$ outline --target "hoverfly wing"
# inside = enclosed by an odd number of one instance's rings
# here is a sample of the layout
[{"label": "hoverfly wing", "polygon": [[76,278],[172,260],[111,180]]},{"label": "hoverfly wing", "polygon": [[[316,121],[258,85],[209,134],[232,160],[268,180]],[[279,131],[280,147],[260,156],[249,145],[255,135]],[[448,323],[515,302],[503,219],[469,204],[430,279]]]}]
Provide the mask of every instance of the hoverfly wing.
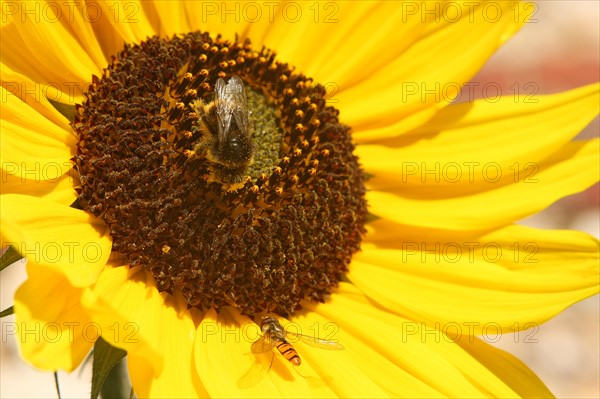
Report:
[{"label": "hoverfly wing", "polygon": [[252,344],[251,348],[251,352],[254,353],[263,353],[272,350],[276,343],[276,342],[272,340],[265,334]]},{"label": "hoverfly wing", "polygon": [[315,347],[322,349],[333,350],[341,350],[345,349],[344,346],[337,342],[331,341],[316,337],[304,335],[292,332],[286,332],[286,335],[295,337],[300,340],[300,341],[309,345]]}]

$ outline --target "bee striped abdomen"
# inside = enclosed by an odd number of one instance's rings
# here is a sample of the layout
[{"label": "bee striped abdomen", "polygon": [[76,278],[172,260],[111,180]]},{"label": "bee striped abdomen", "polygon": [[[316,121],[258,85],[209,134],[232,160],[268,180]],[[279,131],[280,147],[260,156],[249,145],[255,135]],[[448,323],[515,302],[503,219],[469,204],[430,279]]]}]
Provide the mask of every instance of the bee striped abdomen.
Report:
[{"label": "bee striped abdomen", "polygon": [[279,352],[289,361],[296,366],[301,364],[301,360],[297,352],[292,345],[287,342],[281,339],[276,346]]}]

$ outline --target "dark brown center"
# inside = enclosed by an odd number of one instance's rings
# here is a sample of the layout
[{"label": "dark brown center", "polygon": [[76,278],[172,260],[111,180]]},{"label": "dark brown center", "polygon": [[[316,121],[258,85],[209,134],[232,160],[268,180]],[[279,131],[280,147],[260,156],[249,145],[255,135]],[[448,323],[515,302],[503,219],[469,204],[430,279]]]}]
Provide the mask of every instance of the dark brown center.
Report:
[{"label": "dark brown center", "polygon": [[[268,49],[253,50],[249,41],[234,43],[196,32],[167,39],[153,37],[138,45],[129,45],[113,59],[101,78],[94,77],[83,105],[79,107],[73,126],[79,137],[75,161],[81,177],[78,200],[82,208],[104,219],[111,231],[114,250],[131,265],[141,265],[153,273],[160,291],[181,291],[191,306],[202,308],[234,306],[250,316],[269,311],[287,317],[299,309],[301,299],[323,301],[344,275],[352,256],[359,248],[367,213],[363,173],[354,154],[349,129],[338,122],[338,110],[326,105],[325,89],[281,62]],[[215,99],[215,86],[219,78],[226,82],[237,75],[245,86],[250,127],[247,137],[240,131],[229,137],[223,150],[215,150],[209,114],[203,112]],[[243,161],[219,162],[219,157],[235,159],[238,154]]]}]

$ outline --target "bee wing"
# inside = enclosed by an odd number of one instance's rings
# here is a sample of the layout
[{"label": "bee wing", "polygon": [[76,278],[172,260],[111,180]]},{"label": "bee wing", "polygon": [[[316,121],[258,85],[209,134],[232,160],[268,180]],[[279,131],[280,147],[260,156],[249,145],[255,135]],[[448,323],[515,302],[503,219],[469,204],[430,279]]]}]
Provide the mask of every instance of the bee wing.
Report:
[{"label": "bee wing", "polygon": [[236,76],[232,76],[227,84],[220,77],[217,81],[215,87],[215,103],[219,127],[219,140],[226,140],[233,119],[241,132],[247,132],[249,129],[247,98],[244,86],[242,80]]},{"label": "bee wing", "polygon": [[275,341],[271,340],[268,336],[267,334],[264,334],[256,341],[252,344],[251,348],[251,352],[254,353],[262,353],[270,351],[275,345]]},{"label": "bee wing", "polygon": [[232,76],[228,83],[229,88],[228,91],[231,95],[231,102],[235,105],[233,111],[233,115],[240,131],[245,132],[249,131],[249,125],[248,110],[247,97],[243,81],[237,76]]},{"label": "bee wing", "polygon": [[219,78],[215,85],[215,98],[214,100],[217,116],[219,131],[219,139],[223,139],[225,134],[229,129],[231,124],[232,118],[232,113],[230,103],[228,100],[227,91],[227,86],[225,82],[222,78]]},{"label": "bee wing", "polygon": [[295,333],[291,332],[286,332],[286,336],[292,336],[297,338],[304,343],[308,344],[308,345],[322,349],[333,350],[341,350],[345,349],[344,346],[337,342],[327,340],[320,338]]}]

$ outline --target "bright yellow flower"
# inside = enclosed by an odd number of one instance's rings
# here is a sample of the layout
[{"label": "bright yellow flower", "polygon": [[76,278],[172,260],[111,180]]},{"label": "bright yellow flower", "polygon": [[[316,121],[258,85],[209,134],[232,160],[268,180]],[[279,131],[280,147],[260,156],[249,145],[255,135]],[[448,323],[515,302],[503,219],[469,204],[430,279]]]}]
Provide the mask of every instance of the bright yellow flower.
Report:
[{"label": "bright yellow flower", "polygon": [[[15,310],[22,356],[34,366],[48,370],[74,370],[90,350],[98,333],[112,345],[126,350],[133,387],[138,397],[331,397],[523,397],[552,396],[545,386],[521,361],[487,344],[479,335],[525,329],[544,322],[572,304],[599,292],[598,241],[581,232],[540,230],[514,224],[563,197],[584,190],[599,180],[598,140],[570,141],[598,114],[599,92],[597,84],[527,102],[511,98],[452,103],[459,91],[498,47],[520,28],[533,8],[514,2],[279,2],[275,3],[231,2],[124,1],[103,3],[3,2],[2,38],[2,246],[11,245],[27,258],[28,279],[15,294]],[[103,68],[124,68],[128,60],[112,61],[125,44],[138,44],[157,34],[163,40],[143,48],[171,50],[160,65],[176,62],[183,47],[169,47],[172,35],[198,31],[224,35],[188,64],[207,62],[207,72],[191,71],[191,77],[211,76],[202,92],[210,95],[219,70],[234,70],[255,89],[272,90],[280,119],[304,118],[314,104],[333,124],[325,130],[309,115],[297,134],[302,138],[312,128],[338,152],[334,114],[313,98],[294,98],[295,90],[313,90],[305,75],[329,89],[329,104],[340,110],[339,122],[351,127],[356,156],[365,171],[369,219],[359,252],[354,253],[341,282],[346,253],[329,244],[358,238],[362,228],[361,185],[352,184],[328,198],[322,229],[331,236],[316,241],[293,236],[305,217],[274,232],[288,231],[296,247],[312,243],[300,252],[308,270],[294,287],[284,272],[281,288],[266,268],[259,287],[240,279],[227,291],[224,267],[236,277],[235,265],[221,263],[225,255],[259,263],[268,253],[235,253],[245,239],[265,245],[286,238],[250,224],[261,240],[255,241],[232,228],[228,243],[209,247],[224,269],[212,270],[209,256],[181,272],[160,257],[177,255],[176,244],[162,246],[150,257],[139,246],[151,246],[182,226],[182,219],[168,219],[159,236],[144,233],[145,221],[167,213],[169,203],[146,209],[133,195],[134,208],[156,213],[123,220],[126,213],[92,182],[112,181],[101,162],[115,162],[116,152],[102,161],[98,152],[117,128],[102,124],[102,109],[121,113],[140,94],[127,85],[102,86]],[[277,353],[271,362],[250,354],[252,342],[259,337],[256,324],[240,312],[261,314],[261,309],[287,316],[294,331],[340,341],[345,350],[331,351],[293,342],[303,362],[297,369]],[[212,208],[229,211],[224,226],[251,209],[237,193],[251,194],[261,177],[254,176],[239,192],[205,184],[220,201]],[[159,142],[190,149],[178,115],[158,125],[166,134]],[[292,160],[276,159],[282,167],[319,144],[293,140],[289,131],[279,151]],[[284,175],[290,181],[280,187],[303,197],[303,205],[285,202],[300,213],[309,210],[303,175]],[[82,105],[86,91],[99,95],[80,109],[74,127],[48,100]],[[331,184],[339,168],[356,184],[363,181],[348,152],[344,162],[327,164]],[[194,103],[170,91],[156,93],[170,111]],[[109,145],[130,144],[122,151],[144,151],[142,173],[153,159],[143,144],[123,139]],[[57,339],[28,340],[26,330],[54,327]],[[197,289],[202,273],[188,281],[180,276],[196,270],[223,277]],[[322,304],[303,299],[300,312],[285,292],[325,299]],[[144,194],[162,186],[165,175],[158,172],[146,181]],[[260,59],[262,46],[277,52],[276,59],[292,68]],[[228,58],[246,38],[252,42],[244,58]],[[157,66],[150,60],[135,67],[148,67],[147,87],[152,87]],[[132,123],[130,131],[139,135],[137,120],[120,117],[115,123]],[[185,79],[181,64],[167,84]],[[261,85],[270,73],[278,77],[271,89]],[[285,112],[296,101],[301,112],[288,117]],[[312,158],[301,158],[307,168],[317,159],[320,153],[312,152]],[[346,223],[353,214],[357,224],[353,236]],[[119,102],[101,109],[105,97]],[[329,271],[315,278],[313,266]],[[138,56],[139,47],[131,47],[127,57]],[[315,253],[323,257],[313,263],[305,261]],[[121,256],[108,257],[117,245]],[[198,131],[186,124],[190,137]],[[81,181],[76,168],[86,169]],[[160,153],[167,164],[172,155]],[[299,229],[300,236],[316,231]]]}]

